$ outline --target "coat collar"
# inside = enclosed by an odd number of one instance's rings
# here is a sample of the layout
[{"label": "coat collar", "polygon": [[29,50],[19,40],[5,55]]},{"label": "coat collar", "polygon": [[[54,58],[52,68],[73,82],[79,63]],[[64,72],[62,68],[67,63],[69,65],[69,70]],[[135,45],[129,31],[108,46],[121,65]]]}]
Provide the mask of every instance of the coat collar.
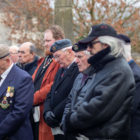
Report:
[{"label": "coat collar", "polygon": [[77,64],[75,62],[71,64],[71,65],[66,71],[63,77],[64,78],[61,78],[57,84],[55,90],[67,77],[71,77],[72,73],[73,73],[75,68],[77,68],[78,71],[78,69]]},{"label": "coat collar", "polygon": [[14,64],[11,70],[4,81],[1,87],[0,88],[0,96],[4,94],[7,89],[7,86],[11,86],[10,85],[13,80],[14,74],[14,70],[16,66]]},{"label": "coat collar", "polygon": [[100,70],[109,62],[115,59],[115,57],[111,55],[109,55],[110,51],[111,51],[110,47],[107,48],[99,52],[93,56],[92,56],[88,59],[88,63],[91,64],[94,69],[94,72],[96,72]]}]

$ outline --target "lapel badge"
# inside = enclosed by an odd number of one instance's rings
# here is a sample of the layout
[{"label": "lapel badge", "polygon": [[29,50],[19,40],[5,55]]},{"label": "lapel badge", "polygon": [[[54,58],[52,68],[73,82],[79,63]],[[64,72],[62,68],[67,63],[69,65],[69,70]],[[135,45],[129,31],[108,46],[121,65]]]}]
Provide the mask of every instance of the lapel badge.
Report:
[{"label": "lapel badge", "polygon": [[13,97],[14,95],[14,87],[8,86],[7,90],[6,97]]},{"label": "lapel badge", "polygon": [[74,51],[78,51],[79,48],[77,44],[75,44],[74,43],[73,48]]},{"label": "lapel badge", "polygon": [[53,46],[52,49],[53,52],[57,51],[56,50],[56,46]]},{"label": "lapel badge", "polygon": [[9,106],[9,104],[7,100],[7,96],[6,98],[5,96],[0,104],[1,108],[3,109],[7,109]]}]

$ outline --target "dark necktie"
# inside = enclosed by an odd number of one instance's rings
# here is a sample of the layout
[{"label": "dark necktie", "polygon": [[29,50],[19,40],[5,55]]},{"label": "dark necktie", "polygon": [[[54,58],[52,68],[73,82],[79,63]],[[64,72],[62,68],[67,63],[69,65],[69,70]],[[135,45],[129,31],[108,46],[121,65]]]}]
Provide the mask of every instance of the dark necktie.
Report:
[{"label": "dark necktie", "polygon": [[0,80],[1,82],[2,78],[0,75]]},{"label": "dark necktie", "polygon": [[67,68],[65,68],[62,73],[61,75],[61,79],[63,77],[66,72]]}]

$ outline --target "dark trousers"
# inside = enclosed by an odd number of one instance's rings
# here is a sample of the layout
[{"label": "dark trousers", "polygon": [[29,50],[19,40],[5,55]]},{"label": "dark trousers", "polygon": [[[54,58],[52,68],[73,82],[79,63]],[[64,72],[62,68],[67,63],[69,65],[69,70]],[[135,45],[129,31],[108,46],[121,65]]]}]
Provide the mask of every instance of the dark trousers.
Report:
[{"label": "dark trousers", "polygon": [[60,134],[56,135],[54,135],[54,140],[66,140],[64,135]]},{"label": "dark trousers", "polygon": [[54,140],[77,140],[75,135],[69,134],[71,135],[67,135],[57,134],[59,135],[54,135]]},{"label": "dark trousers", "polygon": [[33,132],[34,140],[39,140],[39,122],[35,123],[33,123],[32,126]]},{"label": "dark trousers", "polygon": [[33,112],[31,110],[30,116],[30,120],[32,128],[34,139],[35,140],[39,140],[39,122],[34,122],[33,116]]}]

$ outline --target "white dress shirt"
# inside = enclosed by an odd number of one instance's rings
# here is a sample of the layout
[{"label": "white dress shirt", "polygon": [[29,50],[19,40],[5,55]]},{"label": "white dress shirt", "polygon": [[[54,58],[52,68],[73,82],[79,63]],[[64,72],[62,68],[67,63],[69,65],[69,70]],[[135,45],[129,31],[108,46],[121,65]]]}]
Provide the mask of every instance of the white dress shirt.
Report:
[{"label": "white dress shirt", "polygon": [[14,64],[12,63],[4,73],[3,71],[3,75],[2,73],[1,77],[2,78],[0,82],[0,87],[1,87],[4,81],[11,70]]}]

